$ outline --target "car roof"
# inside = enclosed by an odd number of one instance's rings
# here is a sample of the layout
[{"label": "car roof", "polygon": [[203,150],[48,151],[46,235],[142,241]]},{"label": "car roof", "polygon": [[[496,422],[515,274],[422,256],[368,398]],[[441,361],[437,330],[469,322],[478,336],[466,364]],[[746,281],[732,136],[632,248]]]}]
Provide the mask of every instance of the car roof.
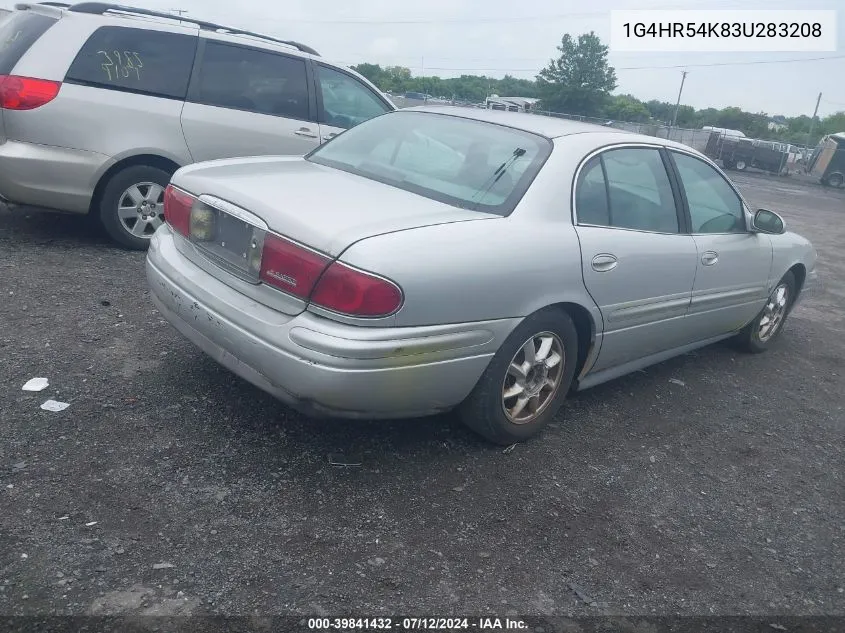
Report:
[{"label": "car roof", "polygon": [[531,113],[523,113],[455,106],[416,106],[398,110],[398,112],[425,112],[446,115],[501,125],[529,132],[552,139],[578,134],[602,134],[603,141],[639,143],[669,147],[700,154],[688,145],[667,139],[610,127]]}]

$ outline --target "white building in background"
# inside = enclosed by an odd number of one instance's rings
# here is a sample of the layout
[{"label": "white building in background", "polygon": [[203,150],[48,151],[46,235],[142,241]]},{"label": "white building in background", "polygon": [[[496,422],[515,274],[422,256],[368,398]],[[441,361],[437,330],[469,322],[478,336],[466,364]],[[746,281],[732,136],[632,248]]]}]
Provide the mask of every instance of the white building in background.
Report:
[{"label": "white building in background", "polygon": [[736,130],[711,126],[705,126],[700,129],[707,131],[713,132],[717,132],[721,135],[725,137],[741,138],[745,138],[746,136],[742,131]]},{"label": "white building in background", "polygon": [[534,108],[539,101],[537,98],[515,97],[501,97],[497,95],[492,95],[486,99],[486,109],[501,110],[516,112],[532,112]]}]

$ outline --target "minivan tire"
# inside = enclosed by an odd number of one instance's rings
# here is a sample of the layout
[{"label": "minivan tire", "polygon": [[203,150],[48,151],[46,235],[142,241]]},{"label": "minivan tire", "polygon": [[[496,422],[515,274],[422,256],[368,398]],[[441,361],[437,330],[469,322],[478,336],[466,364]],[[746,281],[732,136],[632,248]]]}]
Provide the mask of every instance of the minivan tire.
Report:
[{"label": "minivan tire", "polygon": [[[147,250],[155,225],[163,221],[163,193],[173,174],[158,168],[146,165],[134,165],[125,168],[111,176],[104,188],[100,198],[98,211],[101,224],[112,239],[124,247],[134,250]],[[149,192],[154,201],[145,199],[141,204],[146,204],[143,211],[149,211],[150,215],[146,215],[146,220],[139,214],[132,227],[128,227],[120,218],[119,210],[126,197],[128,191],[137,185],[141,194]],[[133,234],[131,230],[136,222],[143,222],[144,235]]]}]

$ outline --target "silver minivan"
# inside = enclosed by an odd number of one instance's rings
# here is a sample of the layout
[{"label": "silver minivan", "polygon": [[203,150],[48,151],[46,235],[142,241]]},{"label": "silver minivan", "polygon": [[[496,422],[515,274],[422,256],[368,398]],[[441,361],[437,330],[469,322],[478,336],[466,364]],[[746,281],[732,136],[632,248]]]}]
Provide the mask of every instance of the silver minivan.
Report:
[{"label": "silver minivan", "polygon": [[260,155],[301,155],[356,124],[396,108],[393,104],[359,73],[325,61],[309,46],[214,24],[158,12],[96,2],[71,5],[53,2],[20,4],[0,21],[0,200],[6,203],[80,214],[95,214],[111,237],[128,248],[144,249],[162,220],[164,190],[174,172],[184,165],[213,159]]}]

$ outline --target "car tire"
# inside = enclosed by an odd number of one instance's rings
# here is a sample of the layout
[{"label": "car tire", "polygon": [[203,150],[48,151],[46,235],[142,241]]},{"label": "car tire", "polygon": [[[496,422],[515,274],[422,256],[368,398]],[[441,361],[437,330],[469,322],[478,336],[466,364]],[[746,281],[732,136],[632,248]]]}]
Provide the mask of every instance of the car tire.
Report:
[{"label": "car tire", "polygon": [[745,171],[747,167],[747,163],[743,160],[739,160],[735,162],[734,168],[738,171]]},{"label": "car tire", "polygon": [[172,174],[159,168],[146,165],[136,165],[125,168],[113,175],[107,183],[99,200],[99,216],[101,224],[112,239],[123,246],[133,250],[146,250],[154,231],[163,221],[163,196]]},{"label": "car tire", "polygon": [[[494,356],[473,391],[460,406],[458,412],[463,423],[490,442],[501,445],[509,445],[524,441],[539,434],[557,413],[571,386],[578,359],[578,336],[571,318],[564,310],[548,308],[530,315],[511,333]],[[535,351],[535,363],[525,356],[529,343]],[[528,402],[518,412],[516,402],[526,398]],[[511,365],[521,367],[521,371],[513,372]],[[553,365],[556,355],[558,362]]]},{"label": "car tire", "polygon": [[760,353],[766,351],[782,333],[784,325],[794,303],[798,289],[794,274],[789,270],[778,283],[760,313],[736,336],[735,340],[743,350],[752,353]]},{"label": "car tire", "polygon": [[842,187],[845,182],[845,176],[840,173],[836,172],[827,177],[827,184],[834,188],[838,188]]}]

